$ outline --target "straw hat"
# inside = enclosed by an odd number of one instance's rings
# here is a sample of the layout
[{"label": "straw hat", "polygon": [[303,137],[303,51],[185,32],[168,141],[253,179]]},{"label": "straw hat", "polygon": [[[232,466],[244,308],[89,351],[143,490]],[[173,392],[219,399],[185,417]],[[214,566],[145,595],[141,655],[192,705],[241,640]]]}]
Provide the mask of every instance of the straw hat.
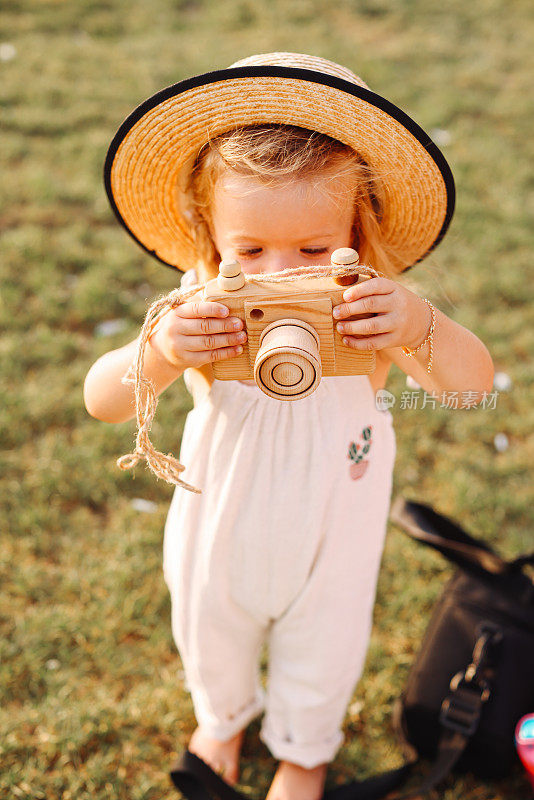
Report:
[{"label": "straw hat", "polygon": [[318,57],[289,53],[274,53],[247,57],[226,69],[192,77],[161,90],[137,107],[124,121],[110,144],[104,168],[105,189],[119,221],[139,244],[160,261],[183,271],[196,264],[197,256],[181,188],[197,154],[209,138],[247,124],[283,123],[312,129],[340,140],[354,149],[384,177],[386,201],[381,223],[385,239],[399,253],[399,271],[422,260],[443,238],[453,214],[455,193],[452,173],[442,153],[423,130],[397,106],[370,90],[363,80],[344,67]]}]

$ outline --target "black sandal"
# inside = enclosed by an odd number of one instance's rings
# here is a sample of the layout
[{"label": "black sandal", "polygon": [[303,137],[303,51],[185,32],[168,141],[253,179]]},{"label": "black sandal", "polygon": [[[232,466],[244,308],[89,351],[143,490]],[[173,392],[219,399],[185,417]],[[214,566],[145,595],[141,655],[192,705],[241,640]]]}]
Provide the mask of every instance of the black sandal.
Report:
[{"label": "black sandal", "polygon": [[[189,750],[185,750],[180,759],[170,772],[171,781],[187,800],[251,800],[251,797],[236,790],[225,781],[205,762]],[[331,789],[324,793],[323,800],[380,800],[405,781],[411,768],[411,763],[363,781],[353,781],[338,787]]]},{"label": "black sandal", "polygon": [[170,773],[171,780],[175,787],[189,800],[213,800],[214,796],[220,800],[252,800],[250,798],[237,791],[206,763],[191,751],[186,749],[177,763],[172,769]]}]

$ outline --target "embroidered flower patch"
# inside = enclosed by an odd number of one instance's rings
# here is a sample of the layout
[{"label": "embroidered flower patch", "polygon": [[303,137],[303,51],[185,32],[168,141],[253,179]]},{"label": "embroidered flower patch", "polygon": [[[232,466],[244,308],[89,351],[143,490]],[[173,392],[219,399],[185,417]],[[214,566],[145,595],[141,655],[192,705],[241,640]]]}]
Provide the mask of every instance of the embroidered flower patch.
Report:
[{"label": "embroidered flower patch", "polygon": [[368,467],[369,459],[367,458],[372,442],[372,426],[370,425],[363,429],[358,443],[352,442],[350,443],[347,456],[351,462],[349,469],[349,474],[352,480],[356,480],[363,477]]}]

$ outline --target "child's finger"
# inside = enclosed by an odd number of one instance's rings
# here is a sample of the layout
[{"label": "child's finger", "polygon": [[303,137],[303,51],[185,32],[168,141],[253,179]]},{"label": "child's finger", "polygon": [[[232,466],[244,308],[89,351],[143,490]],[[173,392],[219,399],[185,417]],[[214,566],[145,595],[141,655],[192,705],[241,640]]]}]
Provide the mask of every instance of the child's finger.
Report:
[{"label": "child's finger", "polygon": [[349,336],[343,338],[343,344],[358,350],[364,350],[368,351],[373,350],[380,350],[386,348],[395,346],[395,342],[393,334],[389,333],[385,333],[365,338],[357,338]]},{"label": "child's finger", "polygon": [[377,277],[353,285],[347,288],[343,294],[343,299],[348,302],[358,299],[366,295],[385,294],[392,293],[397,288],[395,283],[391,280],[384,278]]},{"label": "child's finger", "polygon": [[188,353],[188,361],[191,366],[197,367],[207,363],[223,360],[241,355],[243,351],[243,346],[240,345],[216,348],[208,351],[204,350]]},{"label": "child's finger", "polygon": [[334,318],[339,319],[343,319],[357,314],[366,313],[377,313],[390,311],[392,307],[392,299],[386,294],[370,294],[352,301],[340,304],[335,307],[333,311]]},{"label": "child's finger", "polygon": [[368,336],[390,332],[393,330],[393,321],[390,314],[384,314],[373,317],[337,323],[336,328],[339,333],[343,335],[355,335]]},{"label": "child's finger", "polygon": [[228,334],[229,333],[212,334],[200,336],[189,335],[185,337],[181,337],[184,341],[184,345],[183,349],[189,352],[199,352],[218,349],[230,346],[238,346],[244,344],[247,337],[245,332],[242,331]]},{"label": "child's finger", "polygon": [[186,335],[213,334],[228,332],[238,331],[243,328],[243,321],[236,317],[216,318],[196,318],[180,318],[178,325],[180,333]]},{"label": "child's finger", "polygon": [[221,303],[206,301],[195,301],[184,303],[178,306],[175,310],[178,316],[185,318],[227,317],[229,314],[229,309]]},{"label": "child's finger", "polygon": [[212,362],[221,360],[239,355],[243,352],[243,347],[240,345],[236,346],[216,349],[211,351],[210,356],[210,361]]}]

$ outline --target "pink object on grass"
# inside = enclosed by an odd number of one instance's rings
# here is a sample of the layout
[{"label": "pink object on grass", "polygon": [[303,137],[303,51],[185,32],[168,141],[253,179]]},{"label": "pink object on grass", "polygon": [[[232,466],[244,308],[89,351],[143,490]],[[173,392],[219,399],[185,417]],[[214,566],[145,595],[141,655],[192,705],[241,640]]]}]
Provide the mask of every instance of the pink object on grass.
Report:
[{"label": "pink object on grass", "polygon": [[515,731],[515,741],[518,754],[525,768],[534,790],[534,713],[522,717],[517,724]]}]

